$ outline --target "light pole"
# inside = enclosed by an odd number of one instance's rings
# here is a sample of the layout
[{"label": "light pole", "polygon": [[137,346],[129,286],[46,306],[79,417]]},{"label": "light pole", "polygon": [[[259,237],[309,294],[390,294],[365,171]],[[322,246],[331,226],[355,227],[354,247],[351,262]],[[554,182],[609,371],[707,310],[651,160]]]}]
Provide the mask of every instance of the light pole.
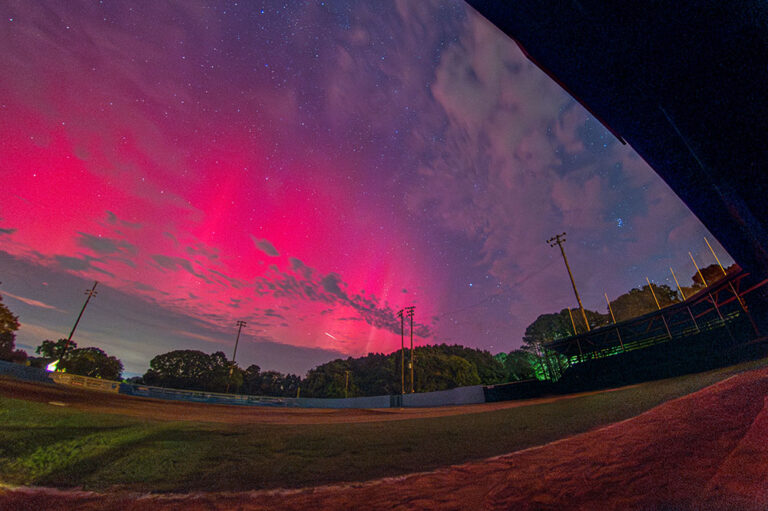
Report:
[{"label": "light pole", "polygon": [[552,247],[558,245],[561,251],[570,279],[573,289],[585,323],[587,331],[591,330],[589,325],[583,305],[577,290],[573,276],[562,244],[566,241],[565,238],[566,234],[564,231],[563,233],[556,235],[548,240],[547,243]]},{"label": "light pole", "polygon": [[401,395],[405,393],[405,388],[404,355],[404,317],[402,309],[400,312],[401,324]]},{"label": "light pole", "polygon": [[413,322],[415,306],[405,307],[406,314],[410,319],[410,353],[411,357],[410,364],[410,373],[411,385],[410,392],[413,393],[415,392],[414,387],[414,357],[413,334]]},{"label": "light pole", "polygon": [[[615,326],[617,322],[613,313],[611,304],[608,298],[607,293],[604,293],[604,294],[612,320]],[[622,340],[618,326],[616,328],[617,335],[621,345],[622,350],[624,350],[623,340]]]},{"label": "light pole", "polygon": [[239,320],[235,323],[238,327],[238,331],[237,333],[235,346],[234,348],[232,361],[230,367],[229,375],[225,393],[228,393],[235,365],[235,361],[241,330],[246,325],[246,321]]},{"label": "light pole", "polygon": [[348,390],[349,380],[350,370],[345,370],[345,398],[348,398]]},{"label": "light pole", "polygon": [[63,360],[65,354],[67,350],[72,338],[74,333],[85,310],[91,298],[97,294],[96,288],[99,282],[95,280],[94,284],[90,290],[86,290],[85,293],[87,297],[84,303],[69,335],[67,339],[64,347],[60,355],[59,360]]}]

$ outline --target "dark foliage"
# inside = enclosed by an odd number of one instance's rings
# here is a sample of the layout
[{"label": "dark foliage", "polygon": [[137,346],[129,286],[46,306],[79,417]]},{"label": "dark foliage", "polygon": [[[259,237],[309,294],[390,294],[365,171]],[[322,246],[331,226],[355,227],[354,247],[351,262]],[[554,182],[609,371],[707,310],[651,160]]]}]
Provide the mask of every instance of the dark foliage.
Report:
[{"label": "dark foliage", "polygon": [[58,368],[64,370],[69,373],[90,377],[101,378],[111,380],[120,380],[122,375],[123,366],[121,361],[114,356],[110,356],[101,349],[94,347],[85,347],[87,348],[71,349],[70,347],[64,357],[58,365]]},{"label": "dark foliage", "polygon": [[11,313],[0,297],[0,360],[11,360],[19,356],[14,354],[15,344],[15,332],[20,327],[18,317]]},{"label": "dark foliage", "polygon": [[[121,380],[123,365],[120,360],[95,347],[77,348],[76,341],[70,341],[67,346],[67,339],[58,339],[57,341],[45,340],[34,351],[42,357],[38,358],[34,357],[30,359],[30,365],[34,365],[44,367],[52,361],[59,360],[57,368],[66,372],[83,376],[94,377],[112,380]],[[66,353],[63,352],[66,345]]]},{"label": "dark foliage", "polygon": [[[357,358],[337,359],[312,369],[302,383],[302,390],[307,396],[320,397],[368,396],[400,393],[402,389],[401,370],[405,368],[405,391],[409,392],[411,387],[410,374],[411,352],[406,348],[404,364],[399,350],[388,355],[376,353]],[[460,386],[497,383],[506,380],[504,365],[492,356],[489,352],[461,346],[441,344],[428,346],[416,347],[414,351],[414,391],[421,392],[444,390]]]},{"label": "dark foliage", "polygon": [[[176,350],[154,357],[150,362],[150,369],[143,375],[144,384],[171,388],[223,392],[226,388],[229,379],[230,365],[223,352],[216,352],[210,355],[196,350]],[[232,387],[237,388],[242,385],[243,373],[236,367],[232,377]]]},{"label": "dark foliage", "polygon": [[70,341],[68,347],[66,339],[60,339],[57,341],[45,340],[36,348],[35,352],[45,358],[48,358],[53,360],[60,359],[64,350],[67,345],[67,351],[73,350],[77,348],[77,343],[74,341]]}]

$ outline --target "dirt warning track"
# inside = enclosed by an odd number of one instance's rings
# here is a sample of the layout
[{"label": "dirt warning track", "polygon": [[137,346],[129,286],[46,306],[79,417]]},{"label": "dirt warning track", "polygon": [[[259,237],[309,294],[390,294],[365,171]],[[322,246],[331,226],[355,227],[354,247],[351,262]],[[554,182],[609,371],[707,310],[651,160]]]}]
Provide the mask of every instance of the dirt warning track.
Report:
[{"label": "dirt warning track", "polygon": [[347,409],[294,408],[268,406],[225,405],[174,401],[136,397],[69,386],[35,383],[0,377],[0,396],[52,404],[52,406],[64,406],[87,412],[116,414],[145,419],[227,423],[232,424],[262,423],[267,424],[316,424],[370,422],[439,417],[482,412],[550,402],[562,399],[570,399],[595,393],[585,393],[520,401],[512,401],[471,405],[423,408]]},{"label": "dirt warning track", "polygon": [[178,510],[343,510],[364,509],[470,510],[549,509],[613,510],[636,509],[717,510],[721,509],[764,510],[768,508],[768,368],[742,373],[705,389],[654,408],[638,417],[538,447],[486,460],[424,473],[363,483],[284,491],[265,491],[241,493],[200,493],[189,495],[167,495],[103,494],[27,489],[8,490],[0,494],[0,504],[7,510],[35,509]]}]

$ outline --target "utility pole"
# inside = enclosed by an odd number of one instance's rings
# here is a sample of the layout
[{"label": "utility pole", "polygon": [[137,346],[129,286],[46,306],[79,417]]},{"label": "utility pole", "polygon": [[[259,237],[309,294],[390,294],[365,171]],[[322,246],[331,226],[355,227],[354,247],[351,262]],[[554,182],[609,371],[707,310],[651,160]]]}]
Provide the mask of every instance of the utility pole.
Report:
[{"label": "utility pole", "polygon": [[235,323],[238,327],[238,331],[237,333],[235,346],[234,348],[232,361],[230,367],[229,375],[225,393],[228,393],[229,391],[232,376],[235,365],[236,354],[239,342],[240,333],[242,328],[246,325],[246,321],[239,320]]},{"label": "utility pole", "polygon": [[407,315],[410,319],[410,353],[411,357],[410,364],[410,373],[411,385],[410,392],[413,393],[415,392],[414,385],[414,357],[413,334],[413,322],[415,306],[411,306],[405,308]]},{"label": "utility pole", "polygon": [[404,355],[404,319],[403,310],[400,311],[401,325],[401,395],[405,394],[405,388]]},{"label": "utility pole", "polygon": [[565,237],[567,233],[563,232],[563,233],[556,235],[548,240],[547,243],[552,247],[558,245],[561,251],[570,279],[571,283],[585,323],[587,331],[591,331],[587,318],[582,302],[578,293],[574,279],[562,244],[566,241]]},{"label": "utility pole", "polygon": [[90,290],[86,290],[85,293],[87,297],[74,324],[74,325],[67,339],[64,347],[58,360],[63,360],[65,354],[67,350],[75,331],[84,312],[91,298],[97,294],[96,288],[99,282],[95,280],[94,284]]}]

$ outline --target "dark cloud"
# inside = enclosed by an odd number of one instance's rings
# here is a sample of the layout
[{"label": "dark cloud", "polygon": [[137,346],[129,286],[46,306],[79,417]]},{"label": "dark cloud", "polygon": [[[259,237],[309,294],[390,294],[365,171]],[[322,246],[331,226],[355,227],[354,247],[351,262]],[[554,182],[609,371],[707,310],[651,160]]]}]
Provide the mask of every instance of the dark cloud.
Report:
[{"label": "dark cloud", "polygon": [[223,273],[219,271],[208,268],[207,271],[224,279],[230,283],[233,288],[239,289],[245,285],[244,283],[234,278],[230,277]]},{"label": "dark cloud", "polygon": [[334,273],[329,273],[320,279],[320,284],[325,292],[329,293],[343,300],[348,300],[346,293],[342,290],[339,284],[342,282],[340,276]]},{"label": "dark cloud", "polygon": [[[275,265],[270,265],[269,270],[265,276],[256,279],[254,290],[261,296],[269,294],[277,298],[289,297],[299,299],[336,304],[352,308],[359,314],[359,319],[375,327],[387,330],[398,335],[400,331],[400,323],[395,311],[387,305],[381,305],[375,296],[365,296],[361,294],[350,295],[346,290],[348,286],[338,274],[332,272],[324,275],[305,265],[292,262],[291,269],[302,274],[298,275],[282,271]],[[420,337],[426,337],[430,336],[430,328],[426,325],[414,323],[414,334]],[[326,315],[331,313],[335,310],[331,308],[321,311],[321,315]],[[308,274],[312,279],[305,278]]]},{"label": "dark cloud", "polygon": [[79,245],[89,249],[101,255],[109,255],[124,252],[132,253],[136,250],[135,246],[125,241],[100,236],[96,236],[81,232],[77,232],[78,236],[75,241]]},{"label": "dark cloud", "polygon": [[115,261],[123,264],[132,268],[136,268],[137,267],[136,263],[132,260],[125,257],[115,256],[109,258],[111,262],[112,261]]},{"label": "dark cloud", "polygon": [[[349,287],[338,274],[332,272],[322,276],[317,272],[308,268],[303,273],[317,276],[314,280],[301,279],[294,275],[280,271],[276,266],[272,265],[267,276],[257,281],[257,288],[264,293],[270,293],[277,297],[284,297],[289,296],[314,301],[320,301],[328,303],[335,303],[352,308],[360,315],[359,319],[377,328],[384,329],[396,334],[400,332],[400,322],[394,310],[388,305],[381,305],[375,296],[351,295],[344,290]],[[428,337],[430,333],[429,327],[415,322],[414,327],[414,335],[421,337]],[[320,314],[329,314],[324,311]]]},{"label": "dark cloud", "polygon": [[298,273],[305,279],[309,280],[312,278],[313,270],[305,264],[300,260],[291,256],[289,259],[292,271]]},{"label": "dark cloud", "polygon": [[267,255],[271,257],[275,257],[279,256],[279,252],[276,249],[272,244],[272,243],[265,239],[259,239],[251,236],[252,241],[253,241],[257,248]]},{"label": "dark cloud", "polygon": [[[165,296],[171,296],[168,292],[163,291],[151,286],[144,284],[140,282],[134,282],[133,285],[134,288],[139,290],[148,292],[155,293]],[[197,297],[192,296],[193,299]]]},{"label": "dark cloud", "polygon": [[268,317],[272,317],[282,319],[286,319],[283,315],[274,310],[274,309],[269,308],[264,310],[263,314]]},{"label": "dark cloud", "polygon": [[157,254],[150,257],[156,262],[159,267],[169,270],[174,271],[182,269],[195,276],[202,279],[207,282],[211,281],[203,275],[195,271],[190,261],[180,257],[174,257]]},{"label": "dark cloud", "polygon": [[112,212],[108,210],[105,212],[107,217],[107,222],[111,225],[121,226],[126,227],[133,229],[141,229],[142,227],[141,223],[130,222],[120,219]]},{"label": "dark cloud", "polygon": [[13,234],[18,230],[15,228],[0,228],[0,235],[9,235]]},{"label": "dark cloud", "polygon": [[61,255],[55,255],[54,259],[62,269],[78,272],[83,272],[91,270],[113,277],[114,277],[114,274],[93,264],[94,261],[99,262],[99,260],[88,256],[80,257],[76,257]]},{"label": "dark cloud", "polygon": [[219,260],[219,249],[215,247],[209,247],[201,243],[196,243],[196,244],[186,247],[186,252],[191,255],[200,255],[212,261]]}]

